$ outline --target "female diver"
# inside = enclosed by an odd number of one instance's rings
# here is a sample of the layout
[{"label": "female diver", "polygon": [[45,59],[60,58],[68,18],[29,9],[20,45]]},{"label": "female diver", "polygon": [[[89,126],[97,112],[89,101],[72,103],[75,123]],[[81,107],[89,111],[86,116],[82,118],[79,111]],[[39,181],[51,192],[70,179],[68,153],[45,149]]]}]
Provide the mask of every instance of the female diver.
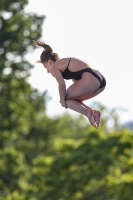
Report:
[{"label": "female diver", "polygon": [[[89,64],[79,59],[73,57],[69,58],[64,58],[60,59],[57,53],[54,53],[52,48],[49,45],[39,41],[34,41],[35,44],[44,48],[44,49],[40,56],[40,60],[36,62],[38,62],[42,63],[45,68],[46,68],[48,73],[51,73],[53,77],[57,80],[59,87],[60,102],[62,106],[63,107],[71,109],[77,112],[86,116],[93,127],[97,128],[100,126],[100,122],[101,112],[98,110],[93,109],[84,104],[83,101],[94,97],[100,93],[104,90],[106,85],[106,81],[103,75],[97,70],[92,69],[89,65]],[[66,85],[64,79],[72,79],[73,83],[70,87],[66,89]]]}]

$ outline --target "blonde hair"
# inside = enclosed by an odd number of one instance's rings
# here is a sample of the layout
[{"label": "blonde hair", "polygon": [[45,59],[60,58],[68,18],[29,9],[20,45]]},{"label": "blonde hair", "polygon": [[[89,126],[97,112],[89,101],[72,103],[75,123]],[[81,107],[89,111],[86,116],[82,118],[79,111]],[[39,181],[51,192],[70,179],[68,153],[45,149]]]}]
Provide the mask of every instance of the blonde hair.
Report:
[{"label": "blonde hair", "polygon": [[60,58],[57,53],[54,53],[53,50],[50,45],[47,44],[43,42],[37,40],[32,42],[35,42],[33,43],[39,46],[44,48],[44,49],[40,56],[40,60],[36,62],[44,63],[43,62],[50,60],[49,59],[55,62],[56,60],[60,59]]}]

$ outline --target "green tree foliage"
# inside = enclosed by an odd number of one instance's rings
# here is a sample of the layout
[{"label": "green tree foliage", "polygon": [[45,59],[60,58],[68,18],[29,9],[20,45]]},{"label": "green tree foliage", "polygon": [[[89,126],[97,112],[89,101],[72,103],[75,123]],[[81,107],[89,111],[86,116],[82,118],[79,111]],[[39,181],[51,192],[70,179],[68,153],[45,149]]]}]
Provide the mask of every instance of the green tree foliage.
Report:
[{"label": "green tree foliage", "polygon": [[[5,0],[1,2],[0,11],[0,53],[1,57],[0,68],[0,161],[0,198],[4,199],[11,194],[11,198],[21,199],[21,197],[17,198],[17,190],[19,190],[19,177],[27,173],[25,170],[29,170],[26,163],[28,159],[25,155],[26,149],[25,151],[20,147],[24,147],[24,144],[30,147],[27,138],[36,132],[42,132],[44,127],[40,126],[45,118],[45,107],[46,91],[44,94],[40,94],[37,90],[32,88],[26,81],[29,75],[29,71],[32,66],[26,61],[24,56],[35,48],[32,44],[32,40],[41,36],[42,29],[41,26],[45,17],[43,16],[38,16],[35,14],[29,14],[24,12],[24,8],[28,2],[27,0],[22,0],[18,1],[14,0],[10,1],[9,0]],[[19,146],[20,149],[16,148]]]},{"label": "green tree foliage", "polygon": [[11,1],[5,0],[1,2],[0,11],[0,29],[1,27],[0,36],[0,52],[1,56],[0,69],[0,104],[1,108],[0,117],[0,129],[2,133],[0,145],[1,149],[7,138],[17,138],[19,134],[27,134],[29,130],[30,124],[33,123],[36,117],[36,111],[45,111],[44,96],[46,94],[40,95],[37,90],[31,88],[31,86],[25,81],[29,75],[29,71],[32,66],[26,61],[24,57],[28,50],[33,51],[34,47],[31,42],[31,37],[33,40],[36,36],[38,39],[41,35],[41,25],[45,16],[37,16],[34,14],[30,14],[24,13],[24,8],[28,1],[26,0],[17,1],[15,0]]},{"label": "green tree foliage", "polygon": [[34,160],[34,164],[38,167],[40,167],[40,171],[43,170],[44,177],[40,175],[40,179],[44,184],[44,191],[46,187],[44,194],[40,192],[42,195],[42,199],[50,199],[48,200],[57,199],[71,199],[75,200],[80,199],[84,200],[93,199],[102,200],[106,199],[111,200],[121,199],[124,200],[128,199],[132,199],[133,191],[132,189],[133,185],[133,158],[132,154],[133,138],[133,133],[127,130],[121,132],[106,134],[105,133],[91,130],[87,129],[83,139],[75,140],[69,138],[65,140],[57,138],[54,142],[55,152],[57,152],[56,156],[48,157],[44,161],[41,157]]},{"label": "green tree foliage", "polygon": [[[37,156],[32,158],[32,164],[29,173],[27,186],[26,191],[26,197],[37,199],[105,199],[132,199],[132,168],[133,164],[132,151],[132,145],[133,138],[132,134],[128,131],[124,131],[121,133],[117,133],[105,134],[102,132],[86,129],[86,134],[85,132],[84,138],[76,140],[71,138],[60,138],[56,137],[53,141],[53,155],[46,156],[45,153],[41,153]],[[123,195],[123,190],[126,191]]]}]

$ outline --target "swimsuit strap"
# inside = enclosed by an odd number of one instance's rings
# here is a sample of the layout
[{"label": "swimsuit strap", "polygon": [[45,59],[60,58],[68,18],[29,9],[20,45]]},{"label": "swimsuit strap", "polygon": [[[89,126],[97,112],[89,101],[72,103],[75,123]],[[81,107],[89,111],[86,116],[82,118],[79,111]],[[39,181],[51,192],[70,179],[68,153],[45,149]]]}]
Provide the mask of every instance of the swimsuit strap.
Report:
[{"label": "swimsuit strap", "polygon": [[71,58],[70,57],[67,68],[69,67],[70,62]]}]

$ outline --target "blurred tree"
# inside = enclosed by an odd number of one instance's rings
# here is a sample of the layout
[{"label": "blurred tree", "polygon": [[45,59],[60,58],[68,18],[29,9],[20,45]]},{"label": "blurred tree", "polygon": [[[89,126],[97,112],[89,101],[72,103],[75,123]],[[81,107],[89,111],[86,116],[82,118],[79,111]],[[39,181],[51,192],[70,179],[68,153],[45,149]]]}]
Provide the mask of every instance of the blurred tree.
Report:
[{"label": "blurred tree", "polygon": [[[44,16],[38,16],[34,14],[30,14],[24,13],[24,8],[28,2],[27,0],[20,0],[19,2],[15,0],[11,1],[7,0],[1,1],[0,12],[0,52],[1,56],[0,69],[0,103],[1,107],[0,118],[0,129],[3,134],[3,139],[7,137],[7,130],[10,130],[10,137],[13,133],[15,138],[18,133],[26,134],[28,130],[28,124],[27,117],[35,118],[36,112],[42,109],[45,110],[44,99],[45,94],[41,95],[26,82],[26,80],[29,75],[29,71],[32,66],[25,60],[24,55],[28,53],[29,51],[35,49],[31,42],[35,38],[40,38],[42,29],[41,26],[44,20]],[[2,146],[2,140],[1,142],[1,148]]]},{"label": "blurred tree", "polygon": [[19,192],[20,186],[19,181],[23,176],[28,178],[28,169],[29,171],[25,154],[21,148],[21,152],[18,148],[17,150],[17,145],[26,142],[26,135],[30,134],[35,132],[35,126],[37,131],[42,132],[43,128],[36,125],[40,118],[40,121],[46,117],[45,110],[46,91],[41,95],[37,90],[32,88],[26,81],[30,71],[31,64],[26,61],[24,56],[35,48],[32,44],[32,40],[41,37],[42,28],[42,24],[45,16],[38,16],[35,14],[24,13],[24,7],[28,4],[28,0],[22,0],[18,1],[14,0],[10,1],[9,0],[5,0],[1,2],[0,9],[0,56],[1,60],[0,65],[0,106],[1,110],[0,115],[0,161],[0,199],[5,199],[8,195],[13,197],[6,198],[9,199],[21,199],[21,196],[19,194],[19,198],[15,197]]},{"label": "blurred tree", "polygon": [[[62,138],[56,138],[53,142],[56,154],[52,156],[47,156],[44,158],[43,154],[33,159],[34,168],[32,168],[32,175],[30,183],[33,184],[37,191],[35,193],[33,189],[26,194],[30,194],[30,197],[35,196],[41,200],[46,199],[51,200],[55,199],[62,200],[70,199],[77,200],[77,199],[82,200],[94,199],[101,200],[114,200],[118,199],[125,200],[132,200],[133,192],[132,188],[133,186],[133,158],[132,154],[133,138],[133,134],[128,130],[124,130],[121,132],[118,131],[113,133],[107,134],[96,130],[95,132],[93,128],[87,130],[84,138],[76,140],[71,138],[66,138],[65,140]],[[40,184],[40,187],[37,186]]]}]

